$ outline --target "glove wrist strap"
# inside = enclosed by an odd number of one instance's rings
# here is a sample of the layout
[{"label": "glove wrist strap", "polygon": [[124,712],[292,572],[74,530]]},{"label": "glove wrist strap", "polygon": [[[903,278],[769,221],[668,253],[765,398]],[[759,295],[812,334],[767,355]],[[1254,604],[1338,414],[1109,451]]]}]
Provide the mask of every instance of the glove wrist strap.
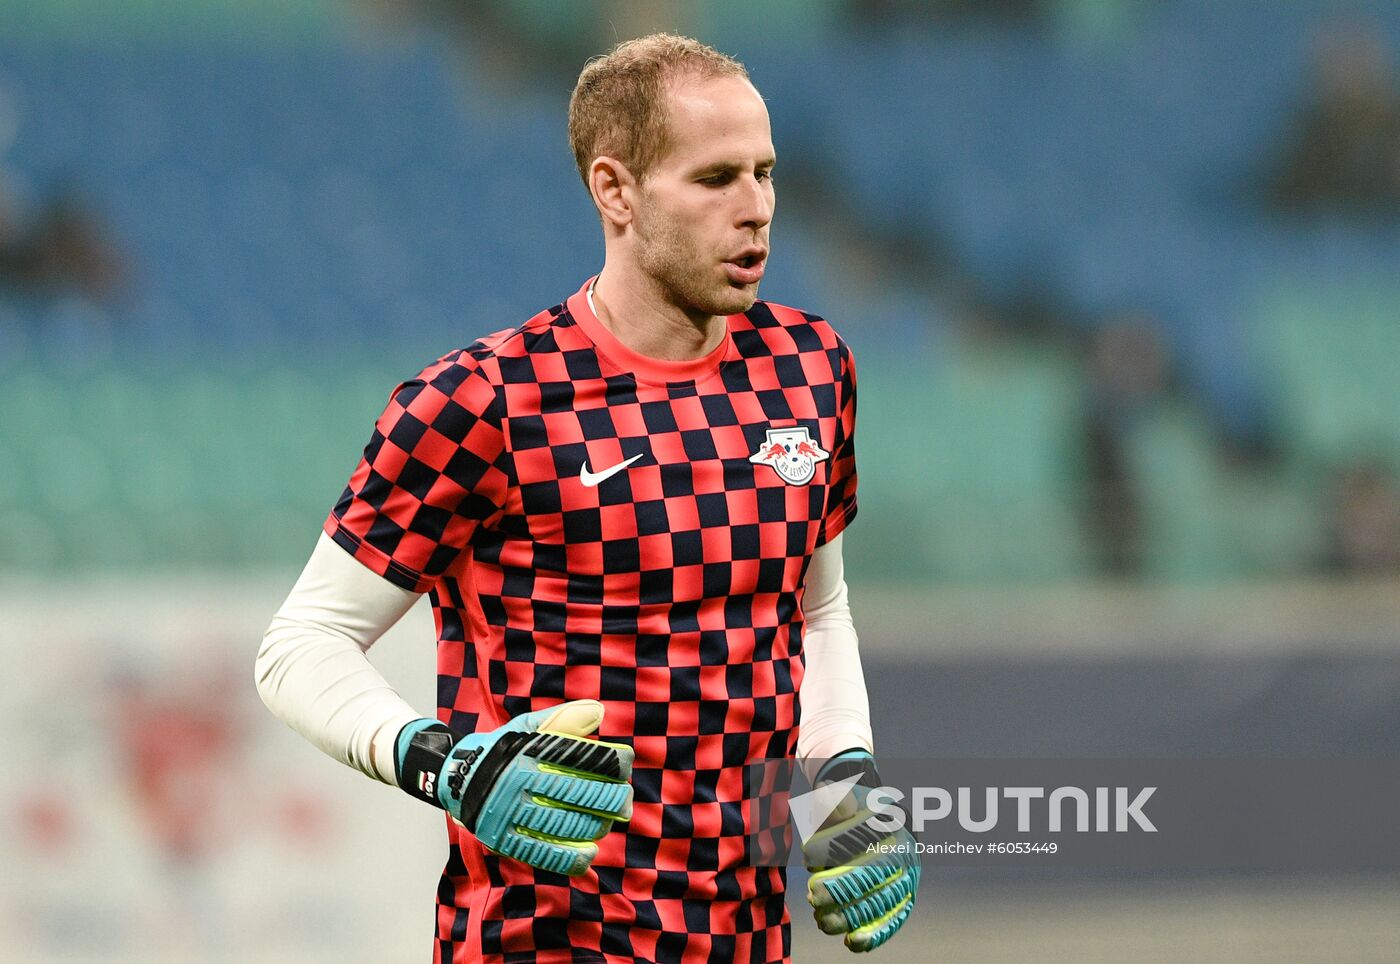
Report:
[{"label": "glove wrist strap", "polygon": [[438,794],[438,784],[444,763],[457,738],[445,724],[420,719],[408,724],[400,731],[397,741],[397,778],[399,787],[410,795],[442,809]]},{"label": "glove wrist strap", "polygon": [[837,782],[853,775],[859,775],[858,785],[869,788],[883,786],[873,756],[861,748],[843,752],[830,760],[824,765],[818,774],[816,782],[821,783]]}]

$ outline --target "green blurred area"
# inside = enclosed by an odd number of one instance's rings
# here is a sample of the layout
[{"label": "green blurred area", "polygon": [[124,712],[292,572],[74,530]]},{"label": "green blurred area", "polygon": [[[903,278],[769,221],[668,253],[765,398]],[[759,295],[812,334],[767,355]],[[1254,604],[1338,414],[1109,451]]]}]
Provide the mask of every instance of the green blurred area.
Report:
[{"label": "green blurred area", "polygon": [[1400,471],[1400,317],[1400,291],[1392,280],[1339,287],[1287,283],[1271,294],[1258,313],[1254,334],[1259,365],[1282,427],[1295,444],[1288,469],[1303,476],[1321,466],[1341,464],[1361,458],[1378,458]]},{"label": "green blurred area", "polygon": [[0,445],[8,455],[0,472],[0,567],[29,572],[119,568],[175,569],[202,565],[293,565],[308,555],[320,525],[345,484],[393,383],[380,372],[347,366],[331,377],[308,377],[306,367],[209,368],[174,371],[129,366],[76,377],[61,371],[30,365],[0,378],[0,405],[9,414],[0,424]]},{"label": "green blurred area", "polygon": [[[330,376],[313,364],[283,359],[176,371],[138,364],[116,365],[78,375],[34,361],[8,368],[0,382],[0,447],[10,456],[0,463],[0,566],[32,570],[236,564],[293,565],[302,558],[341,489],[400,370],[369,359],[339,365]],[[866,352],[860,362],[861,517],[846,540],[852,570],[865,580],[899,583],[1051,583],[1093,578],[1094,568],[1082,521],[1084,376],[1074,355],[1060,348],[997,341],[956,345],[936,358]],[[1259,308],[1255,347],[1283,420],[1288,447],[1268,466],[1235,463],[1222,453],[1205,418],[1183,401],[1162,401],[1136,421],[1128,439],[1129,463],[1143,493],[1144,576],[1168,581],[1303,574],[1322,553],[1329,486],[1335,471],[1362,460],[1379,460],[1400,468],[1400,382],[1393,375],[1400,348],[1400,301],[1383,287],[1310,294],[1279,290]]]}]

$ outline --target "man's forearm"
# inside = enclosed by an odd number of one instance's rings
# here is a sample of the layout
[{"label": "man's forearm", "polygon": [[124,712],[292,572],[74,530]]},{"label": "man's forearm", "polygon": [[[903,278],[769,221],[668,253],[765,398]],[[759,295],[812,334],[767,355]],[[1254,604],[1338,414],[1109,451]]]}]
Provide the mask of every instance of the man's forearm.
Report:
[{"label": "man's forearm", "polygon": [[255,673],[260,696],[273,713],[331,757],[387,783],[395,784],[394,741],[403,726],[423,716],[404,701],[364,655],[370,646],[410,609],[419,596],[393,585],[364,567],[323,534],[302,574],[266,632],[256,662]]},{"label": "man's forearm", "polygon": [[817,549],[809,566],[804,593],[804,645],[806,668],[801,690],[802,717],[797,753],[800,760],[823,760],[849,749],[861,748],[873,751],[869,704],[854,624],[850,612],[841,551],[841,535]]}]

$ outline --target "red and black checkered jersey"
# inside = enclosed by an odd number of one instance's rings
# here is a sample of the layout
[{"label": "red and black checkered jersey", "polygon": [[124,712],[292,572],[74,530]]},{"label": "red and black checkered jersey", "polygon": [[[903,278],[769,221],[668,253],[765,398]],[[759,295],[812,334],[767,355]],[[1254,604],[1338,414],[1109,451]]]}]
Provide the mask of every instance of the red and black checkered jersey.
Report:
[{"label": "red and black checkered jersey", "polygon": [[438,635],[439,718],[458,732],[487,731],[522,713],[577,699],[599,699],[606,709],[599,737],[635,747],[634,817],[603,839],[590,871],[571,879],[496,857],[449,820],[452,849],[438,892],[436,961],[783,961],[790,952],[784,869],[750,865],[745,767],[795,753],[802,673],[802,586],[813,549],[840,532],[856,514],[855,371],[849,348],[824,319],[765,301],[729,319],[723,343],[702,359],[662,362],[630,351],[593,315],[584,286],[565,303],[444,357],[395,390],[345,491],[326,522],[326,532],[362,563],[401,587],[431,595]]}]

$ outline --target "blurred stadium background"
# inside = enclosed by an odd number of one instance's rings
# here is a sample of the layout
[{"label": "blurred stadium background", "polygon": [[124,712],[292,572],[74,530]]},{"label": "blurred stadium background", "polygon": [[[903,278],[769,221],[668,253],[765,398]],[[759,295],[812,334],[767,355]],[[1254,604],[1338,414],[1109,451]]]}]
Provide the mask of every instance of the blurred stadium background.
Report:
[{"label": "blurred stadium background", "polygon": [[[310,548],[390,388],[432,358],[563,298],[602,262],[596,221],[567,149],[564,105],[586,56],[656,27],[687,31],[744,60],[772,109],[781,201],[763,296],[830,316],[854,347],[861,375],[861,518],[846,543],[882,754],[998,757],[1379,756],[1400,753],[1400,2],[1289,0],[807,0],[671,2],[244,0],[0,0],[0,637],[11,663],[0,686],[0,714],[12,734],[0,795],[0,960],[420,960],[428,951],[431,896],[442,857],[437,820],[324,760],[261,710],[249,678],[259,636]],[[1266,876],[1228,865],[1161,880],[1030,879],[931,869],[913,934],[892,945],[909,959],[1384,959],[1400,945],[1398,866],[1359,874],[1322,860]],[[428,615],[418,611],[375,651],[386,672],[422,708],[433,705]],[[797,961],[843,958],[810,924],[794,903]]]}]

